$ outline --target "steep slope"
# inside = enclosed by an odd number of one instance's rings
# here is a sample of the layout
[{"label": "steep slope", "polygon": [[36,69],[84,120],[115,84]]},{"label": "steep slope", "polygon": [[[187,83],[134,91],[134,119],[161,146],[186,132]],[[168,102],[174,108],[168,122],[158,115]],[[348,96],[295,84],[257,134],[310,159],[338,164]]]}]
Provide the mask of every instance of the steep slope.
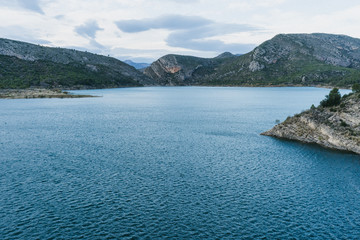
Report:
[{"label": "steep slope", "polygon": [[284,122],[277,125],[268,131],[261,134],[264,135],[287,139],[294,140],[306,143],[314,143],[329,148],[354,152],[360,155],[360,93],[343,98],[340,105],[335,107],[322,107],[320,106],[288,118]]},{"label": "steep slope", "polygon": [[221,65],[216,72],[205,80],[209,84],[247,85],[329,85],[348,86],[360,81],[360,39],[357,39],[342,35],[320,34],[280,34],[262,44],[249,53],[236,58],[232,61]]},{"label": "steep slope", "polygon": [[174,55],[167,55],[162,57],[153,63],[147,68],[144,70],[144,74],[155,80],[158,84],[163,85],[198,85],[202,83],[204,78],[210,75],[215,73],[216,69],[219,65],[224,63],[235,57],[235,56],[230,53],[224,53],[214,58],[202,58],[190,56]]},{"label": "steep slope", "polygon": [[51,87],[80,88],[97,88],[148,85],[153,84],[153,81],[132,67],[114,58],[99,55],[70,49],[54,48],[47,47],[6,39],[0,39],[0,88],[24,88],[32,86]]},{"label": "steep slope", "polygon": [[212,59],[197,58],[188,56],[170,55],[162,57],[145,70],[145,74],[164,85],[235,85],[239,86],[244,85],[256,86],[273,85],[302,85],[306,86],[313,85],[338,86],[347,87],[352,85],[353,83],[360,82],[360,40],[343,35],[319,34],[280,34],[262,44],[249,53],[239,56],[226,53]]}]

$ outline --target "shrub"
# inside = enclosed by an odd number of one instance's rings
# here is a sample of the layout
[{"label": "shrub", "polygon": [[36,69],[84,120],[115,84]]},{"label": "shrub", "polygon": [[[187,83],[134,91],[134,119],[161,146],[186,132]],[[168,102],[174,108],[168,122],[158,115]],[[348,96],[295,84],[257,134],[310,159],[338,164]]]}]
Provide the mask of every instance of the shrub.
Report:
[{"label": "shrub", "polygon": [[360,92],[360,84],[356,83],[354,85],[353,83],[352,90],[353,92],[358,93]]},{"label": "shrub", "polygon": [[350,93],[348,94],[344,94],[342,97],[342,99],[345,99],[353,95],[355,93]]},{"label": "shrub", "polygon": [[342,120],[340,120],[341,123],[339,124],[343,127],[348,127],[349,125],[345,122]]},{"label": "shrub", "polygon": [[328,107],[335,106],[339,105],[341,101],[341,95],[338,88],[335,88],[330,91],[329,95],[326,95],[325,99],[320,102],[320,105],[324,107]]}]

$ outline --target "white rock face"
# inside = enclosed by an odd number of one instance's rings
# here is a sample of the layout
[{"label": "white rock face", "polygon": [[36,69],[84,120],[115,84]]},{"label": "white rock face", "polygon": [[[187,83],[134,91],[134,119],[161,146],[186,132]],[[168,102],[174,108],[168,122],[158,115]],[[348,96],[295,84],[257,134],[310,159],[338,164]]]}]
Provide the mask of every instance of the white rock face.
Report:
[{"label": "white rock face", "polygon": [[355,153],[360,154],[360,113],[359,109],[360,103],[360,94],[355,94],[345,100],[344,100],[340,106],[329,108],[318,108],[314,110],[310,110],[294,116],[277,125],[267,132],[262,133],[262,135],[270,136],[294,140],[307,143],[315,143],[325,147],[340,150],[350,151]]},{"label": "white rock face", "polygon": [[252,61],[251,63],[250,61],[249,69],[252,73],[253,72],[257,71],[262,70],[265,66],[256,61]]}]

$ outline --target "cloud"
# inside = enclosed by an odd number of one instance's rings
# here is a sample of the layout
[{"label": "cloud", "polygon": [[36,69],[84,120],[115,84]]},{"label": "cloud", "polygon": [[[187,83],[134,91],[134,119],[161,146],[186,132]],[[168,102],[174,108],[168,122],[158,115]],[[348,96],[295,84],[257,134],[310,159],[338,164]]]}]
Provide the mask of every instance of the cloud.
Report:
[{"label": "cloud", "polygon": [[26,9],[36,12],[41,13],[39,14],[44,14],[44,13],[39,4],[39,0],[18,0],[19,5]]},{"label": "cloud", "polygon": [[95,40],[94,39],[90,39],[90,45],[95,48],[100,49],[106,49],[106,47],[99,43]]},{"label": "cloud", "polygon": [[220,40],[209,39],[209,38],[233,33],[244,32],[259,30],[258,28],[253,27],[249,25],[235,24],[225,24],[213,23],[213,24],[206,26],[187,30],[175,31],[169,35],[166,41],[169,46],[185,48],[194,50],[205,51],[228,51],[236,53],[243,53],[251,50],[256,45],[252,44],[226,43]]},{"label": "cloud", "polygon": [[97,22],[94,20],[90,20],[88,21],[82,25],[75,27],[74,31],[81,36],[85,37],[85,38],[89,39],[89,43],[92,48],[99,49],[103,49],[107,48],[95,40],[97,31],[101,31],[105,29],[99,27]]},{"label": "cloud", "polygon": [[97,31],[100,31],[104,29],[102,28],[100,28],[95,20],[89,20],[84,24],[80,26],[75,27],[75,32],[84,37],[90,38],[93,39],[97,36],[96,35]]},{"label": "cloud", "polygon": [[170,15],[167,15],[156,18],[152,18],[154,19],[149,18],[138,20],[125,20],[114,22],[121,31],[129,33],[133,33],[145,31],[152,29],[163,29],[174,30],[185,29],[203,26],[208,25],[212,23],[212,21],[201,17],[193,16]]},{"label": "cloud", "polygon": [[186,3],[195,3],[200,1],[198,0],[168,0],[168,1],[182,4],[184,3],[188,4]]},{"label": "cloud", "polygon": [[42,14],[44,14],[44,13],[41,7],[40,8],[39,0],[16,0],[12,1],[6,0],[0,0],[0,5],[1,5],[13,8],[20,8],[18,7],[25,9]]},{"label": "cloud", "polygon": [[218,23],[208,19],[196,16],[167,15],[151,19],[131,20],[117,21],[116,24],[121,31],[128,33],[136,33],[146,31],[153,29],[163,29],[170,30],[171,32],[166,40],[167,45],[173,47],[177,47],[200,51],[231,51],[237,53],[243,53],[251,50],[256,45],[250,44],[226,43],[220,40],[209,39],[209,38],[222,36],[228,34],[243,32],[247,32],[258,31],[259,29],[253,26],[245,24],[232,24]]},{"label": "cloud", "polygon": [[47,40],[42,39],[35,33],[21,26],[16,26],[12,25],[14,26],[7,26],[1,27],[0,25],[0,33],[2,33],[2,37],[14,40],[22,41],[31,43],[36,44],[40,44],[51,45],[51,42]]}]

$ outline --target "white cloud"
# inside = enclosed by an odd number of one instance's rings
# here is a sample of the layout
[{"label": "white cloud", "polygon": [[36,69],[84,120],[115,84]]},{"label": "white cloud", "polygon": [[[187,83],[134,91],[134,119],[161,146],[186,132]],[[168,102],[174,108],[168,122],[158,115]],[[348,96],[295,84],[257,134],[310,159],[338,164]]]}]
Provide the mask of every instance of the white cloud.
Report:
[{"label": "white cloud", "polygon": [[[70,46],[75,46],[107,55],[118,56],[129,56],[146,59],[159,57],[163,54],[170,53],[193,54],[199,56],[209,57],[214,56],[227,49],[238,53],[250,50],[252,44],[258,44],[272,37],[277,33],[312,32],[320,32],[341,33],[360,38],[360,29],[357,25],[360,21],[360,4],[355,0],[305,0],[301,1],[293,0],[194,0],[156,0],[152,1],[144,0],[106,0],[102,1],[94,0],[83,1],[77,0],[0,0],[0,37],[4,37],[61,47]],[[126,31],[120,23],[125,23],[131,19],[135,25],[139,24],[147,31]],[[179,22],[175,20],[166,22],[165,16],[177,16],[184,20],[190,20]],[[241,26],[256,26],[262,30],[246,29],[240,29]],[[151,22],[145,24],[136,21],[147,19]],[[91,26],[89,19],[96,23]],[[132,28],[128,23],[127,27]]]}]

